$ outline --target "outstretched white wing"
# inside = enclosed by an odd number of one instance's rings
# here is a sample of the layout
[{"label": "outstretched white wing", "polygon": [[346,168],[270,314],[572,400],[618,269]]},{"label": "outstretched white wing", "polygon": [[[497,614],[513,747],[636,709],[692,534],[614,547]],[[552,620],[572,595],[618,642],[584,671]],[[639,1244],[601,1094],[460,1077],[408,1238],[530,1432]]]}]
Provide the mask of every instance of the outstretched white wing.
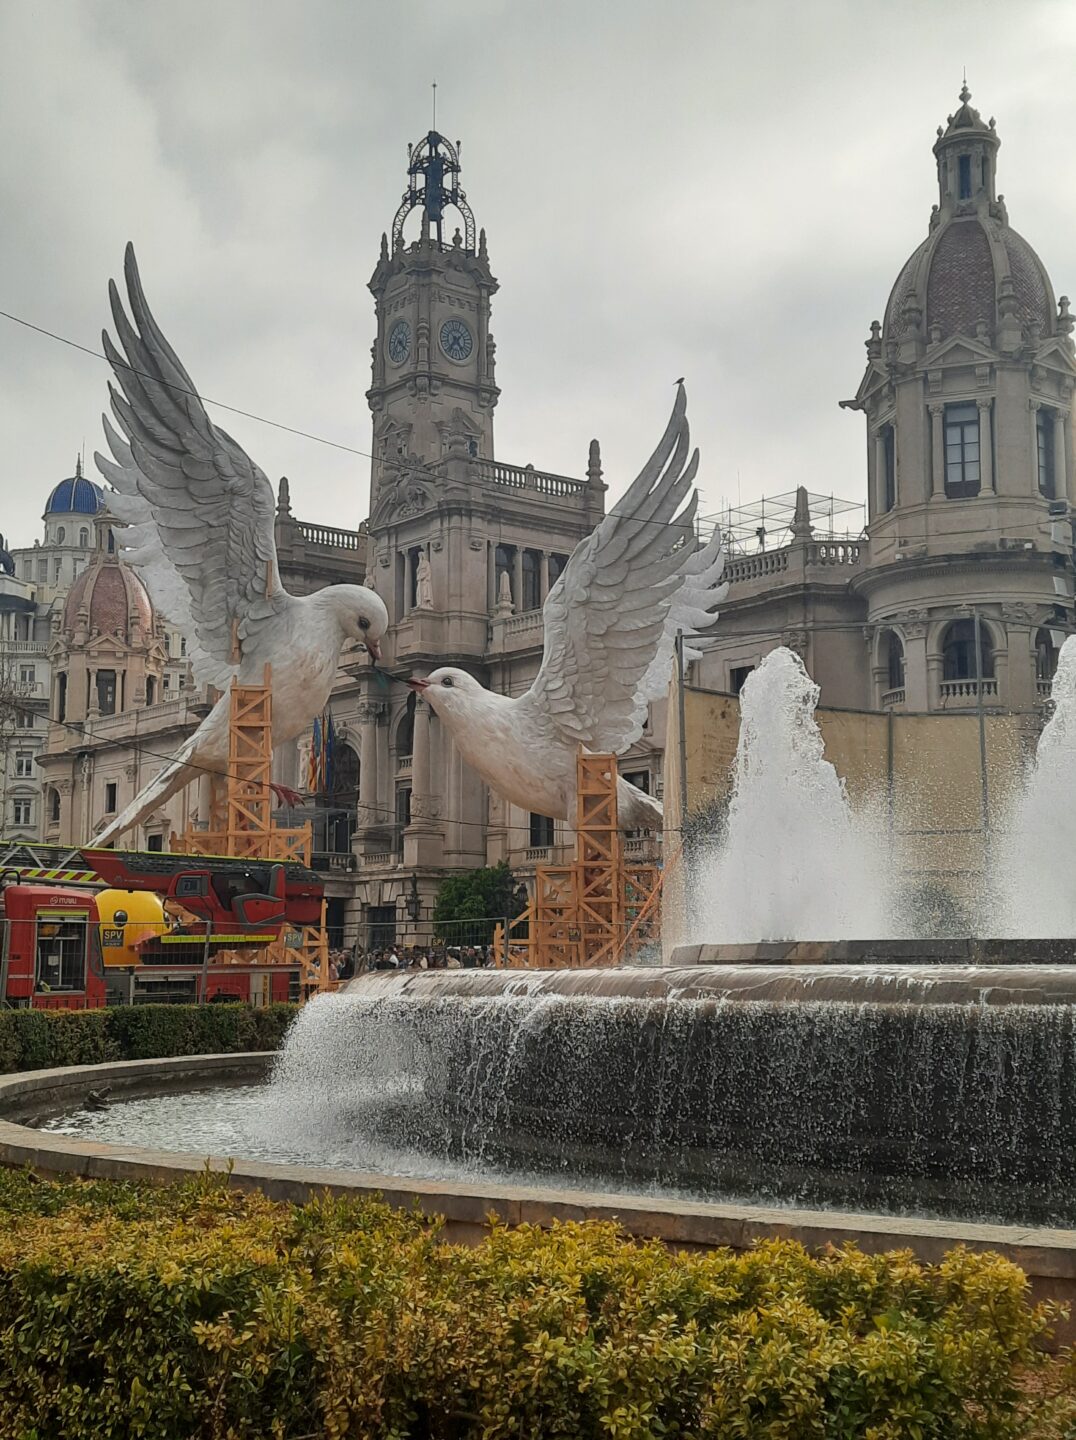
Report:
[{"label": "outstretched white wing", "polygon": [[264,474],[226,432],[212,424],[189,376],[158,327],[146,303],[132,245],[125,251],[125,273],[133,326],[126,315],[114,281],[109,284],[113,319],[126,359],[105,332],[103,342],[122,394],[110,384],[111,408],[123,434],[104,421],[112,461],[96,454],[97,465],[116,492],[107,497],[109,510],[129,527],[118,534],[119,543],[140,571],[155,603],[186,635],[193,666],[199,681],[223,685],[234,672],[243,654],[255,646],[260,627],[284,610],[291,600],[279,582],[274,535],[274,494]]},{"label": "outstretched white wing", "polygon": [[663,692],[668,680],[668,664],[677,628],[692,636],[715,620],[712,608],[725,592],[717,587],[724,561],[719,534],[701,550],[696,546],[693,525],[698,500],[693,485],[698,463],[697,450],[688,461],[689,441],[685,392],[681,384],[668,427],[652,457],[620,501],[575,550],[544,606],[544,658],[535,682],[521,701],[539,723],[552,727],[562,741],[597,751],[621,752],[642,734],[647,700]]}]

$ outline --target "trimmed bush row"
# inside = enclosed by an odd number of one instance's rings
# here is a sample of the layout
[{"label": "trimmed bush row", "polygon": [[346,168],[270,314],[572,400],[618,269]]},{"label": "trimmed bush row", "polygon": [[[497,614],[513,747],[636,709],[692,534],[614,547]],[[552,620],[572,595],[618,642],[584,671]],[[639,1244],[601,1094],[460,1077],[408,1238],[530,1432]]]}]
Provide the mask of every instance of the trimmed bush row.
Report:
[{"label": "trimmed bush row", "polygon": [[673,1254],[656,1243],[634,1243],[606,1223],[497,1230],[475,1249],[445,1243],[429,1224],[376,1203],[324,1199],[299,1208],[232,1191],[215,1176],[160,1190],[91,1182],[44,1183],[10,1171],[0,1175],[0,1434],[30,1440],[181,1437],[185,1440],[305,1440],[379,1436],[379,1440],[669,1440],[673,1437],[742,1437],[746,1440],[942,1440],[1069,1435],[1074,1415],[1065,1381],[1036,1347],[1049,1316],[1028,1304],[1022,1272],[1000,1257],[956,1251],[937,1266],[921,1266],[906,1252],[869,1257],[851,1248],[814,1257],[792,1242],[769,1242],[747,1253]]},{"label": "trimmed bush row", "polygon": [[118,1007],[96,1010],[0,1010],[0,1073],[103,1062],[195,1054],[276,1050],[298,1006],[280,1004],[258,1009],[239,1004],[212,1004],[188,1006],[156,1005]]}]

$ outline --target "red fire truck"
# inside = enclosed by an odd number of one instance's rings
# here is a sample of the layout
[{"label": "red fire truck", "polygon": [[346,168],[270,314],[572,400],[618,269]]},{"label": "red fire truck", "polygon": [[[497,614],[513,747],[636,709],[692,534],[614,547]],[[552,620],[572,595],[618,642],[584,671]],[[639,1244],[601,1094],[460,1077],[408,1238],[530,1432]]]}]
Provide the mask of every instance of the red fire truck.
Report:
[{"label": "red fire truck", "polygon": [[322,885],[318,875],[299,864],[139,852],[76,851],[49,846],[0,846],[0,1005],[40,1008],[93,1008],[108,1004],[234,999],[259,1004],[298,998],[300,966],[269,963],[265,950],[285,929],[320,921]]}]

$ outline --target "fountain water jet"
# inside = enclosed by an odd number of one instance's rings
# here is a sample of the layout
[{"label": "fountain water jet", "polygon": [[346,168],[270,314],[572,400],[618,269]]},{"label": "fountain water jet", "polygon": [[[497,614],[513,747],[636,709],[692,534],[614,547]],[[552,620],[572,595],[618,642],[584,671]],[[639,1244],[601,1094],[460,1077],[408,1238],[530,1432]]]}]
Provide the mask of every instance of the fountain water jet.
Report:
[{"label": "fountain water jet", "polygon": [[1001,828],[994,847],[990,893],[992,902],[984,897],[983,911],[996,910],[990,917],[993,932],[1004,937],[1076,937],[1076,885],[1073,878],[1073,859],[1076,849],[1076,636],[1071,636],[1062,645],[1052,689],[1054,711],[1039,740],[1035,758]]},{"label": "fountain water jet", "polygon": [[785,647],[768,654],[747,680],[740,695],[741,718],[730,805],[724,833],[697,861],[690,927],[701,941],[735,944],[794,939],[829,940],[883,938],[893,934],[887,881],[893,867],[880,829],[868,808],[854,815],[838,772],[824,757],[824,743],[814,714],[820,692],[797,655]]}]

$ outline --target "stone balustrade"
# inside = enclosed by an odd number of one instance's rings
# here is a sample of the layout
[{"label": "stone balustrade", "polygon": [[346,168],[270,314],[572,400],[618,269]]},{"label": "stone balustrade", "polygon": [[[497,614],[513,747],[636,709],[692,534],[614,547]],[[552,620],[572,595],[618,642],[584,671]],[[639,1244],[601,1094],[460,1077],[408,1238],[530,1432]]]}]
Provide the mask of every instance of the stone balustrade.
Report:
[{"label": "stone balustrade", "polygon": [[308,544],[343,550],[359,550],[361,542],[360,532],[345,529],[299,521],[299,529],[303,539]]},{"label": "stone balustrade", "polygon": [[883,709],[890,709],[905,704],[906,692],[904,687],[897,687],[884,692],[881,697],[881,704]]},{"label": "stone balustrade", "polygon": [[538,470],[530,466],[520,467],[497,461],[480,460],[473,463],[479,477],[500,486],[531,491],[555,498],[583,499],[587,482]]},{"label": "stone balustrade", "polygon": [[724,572],[724,578],[731,584],[740,583],[770,577],[788,570],[789,548],[740,557],[734,556],[727,561]]},{"label": "stone balustrade", "polygon": [[862,565],[866,557],[864,544],[857,540],[829,538],[820,538],[750,555],[733,555],[727,561],[723,577],[732,585],[771,580],[792,571],[801,576],[803,571],[814,567],[852,569]]},{"label": "stone balustrade", "polygon": [[[943,705],[950,701],[959,704],[968,704],[977,702],[979,695],[979,682],[973,679],[942,681],[940,685],[940,698]],[[982,689],[983,700],[998,699],[998,683],[996,678],[985,678],[981,681]]]}]

